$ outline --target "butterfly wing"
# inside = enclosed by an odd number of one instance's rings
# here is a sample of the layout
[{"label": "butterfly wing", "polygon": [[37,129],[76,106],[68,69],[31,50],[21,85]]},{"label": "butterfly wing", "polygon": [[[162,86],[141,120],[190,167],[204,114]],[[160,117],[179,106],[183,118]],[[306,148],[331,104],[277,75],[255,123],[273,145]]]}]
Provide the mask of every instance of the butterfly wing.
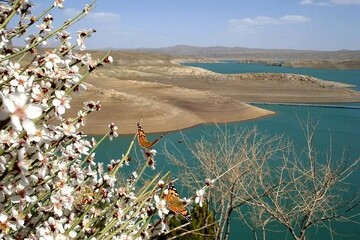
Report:
[{"label": "butterfly wing", "polygon": [[151,146],[151,142],[149,142],[146,136],[146,135],[142,129],[140,125],[138,125],[138,135],[137,133],[138,141],[139,145],[144,148],[149,148]]},{"label": "butterfly wing", "polygon": [[171,185],[168,189],[168,194],[164,197],[167,203],[168,209],[175,214],[179,214],[183,216],[186,220],[191,221],[191,217],[188,211],[185,206],[185,205],[181,200],[179,196],[175,187]]},{"label": "butterfly wing", "polygon": [[139,145],[143,148],[148,148],[148,149],[153,147],[159,140],[165,136],[165,134],[161,136],[153,141],[149,141],[146,136],[146,135],[141,126],[138,122],[137,124],[138,130],[137,129],[138,135],[138,139]]}]

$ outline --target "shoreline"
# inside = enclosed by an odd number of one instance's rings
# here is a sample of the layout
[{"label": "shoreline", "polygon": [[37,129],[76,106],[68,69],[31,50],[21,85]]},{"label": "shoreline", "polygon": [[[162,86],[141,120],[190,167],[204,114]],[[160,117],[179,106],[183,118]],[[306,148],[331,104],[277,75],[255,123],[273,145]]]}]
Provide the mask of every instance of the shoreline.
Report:
[{"label": "shoreline", "polygon": [[[102,109],[100,112],[95,112],[84,120],[87,124],[79,129],[87,135],[94,135],[99,136],[103,135],[108,131],[107,127],[110,122],[114,122],[116,126],[120,129],[117,131],[119,135],[129,135],[136,133],[136,123],[141,120],[142,126],[146,134],[148,134],[173,132],[195,127],[202,124],[221,124],[237,122],[250,121],[261,118],[270,116],[276,114],[276,113],[259,107],[247,105],[246,107],[234,113],[229,111],[222,111],[221,118],[211,120],[213,116],[220,112],[204,112],[202,118],[200,118],[187,111],[176,115],[169,115],[166,117],[162,117],[152,116],[151,118],[142,116],[138,117],[134,115],[131,117],[124,118],[120,120],[107,122],[102,119],[111,119],[112,117],[108,109]],[[102,113],[103,110],[106,111]]]},{"label": "shoreline", "polygon": [[302,68],[319,69],[330,70],[328,69],[347,70],[360,70],[360,60],[339,61],[313,60],[300,60],[296,61],[292,60],[278,61],[271,59],[249,59],[235,58],[223,59],[217,58],[211,59],[213,58],[205,59],[207,58],[201,59],[194,59],[188,58],[190,59],[181,59],[175,60],[172,62],[181,64],[204,63],[204,64],[209,63],[225,63],[229,61],[233,62],[237,64],[257,64],[267,66],[285,67],[294,68]]},{"label": "shoreline", "polygon": [[[159,130],[157,124],[151,123],[157,120],[152,118],[151,122],[147,122],[146,119],[142,119],[142,125],[146,126],[145,133],[150,134],[158,134],[175,132],[197,127],[197,126],[209,124],[216,124],[239,123],[243,122],[256,121],[257,119],[268,118],[276,115],[279,113],[255,106],[253,106],[261,110],[265,110],[267,113],[249,117],[248,115],[242,118],[237,120],[223,121],[216,121],[218,122],[211,121],[207,121],[196,123],[192,125],[184,125],[183,127],[173,128],[165,125],[164,130]],[[303,103],[299,102],[285,103],[277,103],[273,102],[263,103],[249,103],[250,106],[256,105],[275,105],[284,106],[288,105],[292,107],[312,107],[325,108],[332,107],[331,105],[335,105],[333,107],[336,108],[336,105],[347,106],[344,104],[359,104],[360,101],[354,102],[338,102],[311,102]],[[135,121],[128,121],[125,127],[120,125],[119,128],[118,134],[122,136],[131,135],[136,134],[136,123],[141,119],[132,119]],[[106,131],[102,132],[91,130],[85,126],[80,130],[86,130],[85,134],[93,136],[101,136],[105,135]],[[133,127],[130,126],[133,125]]]},{"label": "shoreline", "polygon": [[[247,122],[251,121],[255,121],[259,119],[267,118],[272,117],[279,113],[271,111],[271,113],[251,118],[240,120],[229,121],[221,122],[204,122],[176,129],[172,129],[163,131],[152,131],[148,129],[144,132],[147,134],[162,134],[166,133],[166,134],[189,129],[197,127],[201,125],[222,124]],[[250,104],[267,105],[276,105],[285,106],[288,104],[292,107],[315,107],[322,108],[325,106],[320,106],[326,104],[325,108],[332,106],[333,104],[336,109],[336,105],[344,106],[344,104],[359,104],[360,101],[356,102],[334,102],[312,103],[275,103],[252,103]],[[119,132],[119,136],[131,136],[136,134],[136,122],[133,123],[134,127],[132,133],[130,127],[120,133]],[[104,133],[86,133],[86,135],[91,136],[95,136],[99,137],[105,135],[105,131]],[[155,127],[145,123],[149,127]]]},{"label": "shoreline", "polygon": [[225,123],[247,121],[271,115],[275,113],[257,106],[246,104],[248,102],[320,103],[333,103],[360,102],[360,92],[353,90],[346,84],[318,79],[310,76],[284,73],[222,74],[195,67],[189,67],[173,62],[172,58],[161,55],[115,52],[111,55],[116,59],[111,65],[107,65],[91,74],[86,81],[87,91],[81,93],[81,97],[73,96],[72,104],[67,116],[72,117],[77,116],[77,110],[82,109],[83,102],[89,100],[99,100],[102,106],[101,111],[92,113],[85,119],[86,125],[79,130],[88,135],[104,135],[108,130],[108,124],[113,123],[119,128],[118,134],[132,134],[136,132],[136,123],[142,118],[142,125],[146,133],[155,133],[176,131],[208,123]]}]

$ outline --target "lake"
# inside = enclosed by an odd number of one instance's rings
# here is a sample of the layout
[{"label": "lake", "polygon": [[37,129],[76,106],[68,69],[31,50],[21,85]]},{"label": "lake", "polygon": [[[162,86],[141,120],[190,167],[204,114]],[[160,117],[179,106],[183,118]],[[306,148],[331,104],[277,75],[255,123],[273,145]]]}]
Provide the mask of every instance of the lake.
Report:
[{"label": "lake", "polygon": [[323,69],[301,68],[297,68],[274,66],[270,66],[258,64],[241,64],[237,62],[231,61],[215,63],[193,63],[185,64],[183,65],[203,68],[214,72],[227,74],[246,73],[288,73],[308,75],[321,79],[340,82],[355,85],[357,90],[360,90],[360,69]]},{"label": "lake", "polygon": [[[252,128],[255,126],[264,133],[272,135],[277,134],[284,134],[293,140],[295,145],[299,150],[303,149],[305,141],[299,121],[305,121],[309,117],[315,121],[319,121],[316,138],[317,150],[324,153],[328,150],[331,138],[334,155],[334,157],[340,157],[344,149],[348,149],[350,160],[360,156],[360,109],[351,109],[331,108],[288,106],[264,105],[259,106],[276,112],[276,115],[254,120],[227,124],[226,127],[230,129],[234,128]],[[356,85],[356,89],[360,91],[360,70],[315,69],[305,68],[293,68],[272,66],[268,66],[257,64],[241,64],[233,62],[207,64],[203,63],[185,64],[186,65],[204,68],[215,72],[224,73],[258,73],[262,72],[283,73],[292,73],[310,75],[321,79],[341,82]],[[174,143],[183,138],[181,134],[192,140],[199,139],[202,134],[210,129],[214,129],[214,126],[210,124],[205,124],[199,126],[181,131],[168,134],[165,140],[160,143],[157,147],[159,154],[156,159],[157,161],[157,170],[172,170],[159,150],[166,143],[168,147],[172,141]],[[99,154],[105,162],[118,158],[125,152],[132,136],[122,136],[111,142],[107,141],[98,149],[97,154],[99,158]],[[333,226],[338,232],[347,236],[335,235],[334,239],[347,239],[356,240],[360,235],[360,229],[358,225],[354,224],[338,224]],[[232,224],[230,238],[234,240],[239,239],[252,239],[252,233],[238,220],[234,218]],[[285,233],[268,234],[269,239],[292,239]],[[360,187],[360,173],[353,175],[350,180],[350,182]],[[329,235],[320,231],[315,233],[313,237],[317,239],[329,239]],[[126,171],[131,171],[135,169],[134,166],[129,166]],[[150,134],[149,138],[155,138],[159,134]],[[350,105],[360,106],[360,103],[351,103]],[[134,123],[134,132],[137,129]],[[355,211],[359,212],[359,208]]]}]

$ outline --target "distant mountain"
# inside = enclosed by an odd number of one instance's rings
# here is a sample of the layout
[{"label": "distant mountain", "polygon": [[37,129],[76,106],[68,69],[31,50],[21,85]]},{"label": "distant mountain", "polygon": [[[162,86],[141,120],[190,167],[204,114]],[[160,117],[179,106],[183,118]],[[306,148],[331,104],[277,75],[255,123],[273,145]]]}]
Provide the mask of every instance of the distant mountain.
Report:
[{"label": "distant mountain", "polygon": [[345,61],[346,60],[360,60],[360,50],[351,51],[353,50],[326,51],[304,50],[280,49],[261,49],[255,48],[233,47],[213,46],[215,47],[201,47],[182,45],[177,45],[177,46],[158,48],[149,48],[127,49],[131,51],[154,53],[159,53],[174,56],[183,56],[200,57],[221,59],[250,60],[267,60],[276,61],[299,60]]}]

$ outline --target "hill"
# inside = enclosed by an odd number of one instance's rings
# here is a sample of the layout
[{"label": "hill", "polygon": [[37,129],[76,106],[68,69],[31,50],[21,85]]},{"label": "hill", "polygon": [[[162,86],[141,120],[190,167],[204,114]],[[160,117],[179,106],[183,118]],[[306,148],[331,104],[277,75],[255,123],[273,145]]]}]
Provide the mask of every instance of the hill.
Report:
[{"label": "hill", "polygon": [[232,47],[224,47],[220,46],[210,47],[199,47],[183,45],[177,45],[177,46],[161,48],[149,48],[129,49],[129,51],[147,53],[157,53],[169,55],[175,57],[197,57],[220,60],[235,60],[241,62],[251,63],[251,62],[282,65],[294,67],[334,68],[360,68],[360,50],[352,51],[348,50],[330,51],[301,50],[283,49],[262,49],[254,48]]}]

